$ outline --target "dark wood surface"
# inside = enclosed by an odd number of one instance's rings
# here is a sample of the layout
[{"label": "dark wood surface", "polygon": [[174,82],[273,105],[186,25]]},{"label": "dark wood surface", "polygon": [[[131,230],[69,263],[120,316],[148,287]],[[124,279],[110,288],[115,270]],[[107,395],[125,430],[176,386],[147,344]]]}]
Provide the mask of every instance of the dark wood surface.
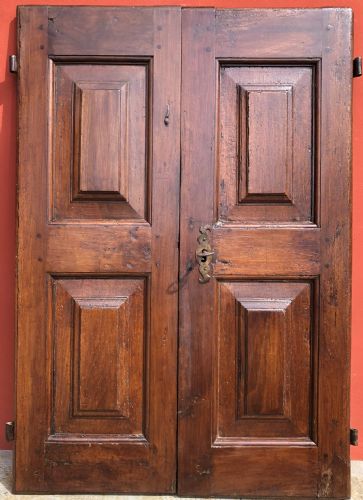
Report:
[{"label": "dark wood surface", "polygon": [[[219,172],[218,187],[218,216],[219,220],[243,223],[265,222],[286,223],[306,223],[313,221],[312,187],[313,137],[312,130],[317,117],[314,113],[312,95],[315,83],[315,75],[314,66],[234,66],[227,63],[221,65],[220,71],[219,130],[218,163]],[[238,203],[236,204],[235,194],[236,186],[238,190]]]},{"label": "dark wood surface", "polygon": [[[35,7],[18,9],[19,111],[16,449],[15,492],[176,493],[185,496],[344,498],[349,496],[349,449],[351,130],[351,48],[352,12],[348,9],[232,10],[163,8]],[[213,252],[211,279],[202,285],[195,256],[200,226],[207,224]]]},{"label": "dark wood surface", "polygon": [[[18,11],[19,34],[19,145],[17,386],[15,492],[175,492],[176,450],[177,299],[180,142],[180,74],[181,14],[179,8],[137,9],[70,7],[20,7]],[[169,124],[164,124],[164,118],[169,105]],[[170,293],[170,283],[176,286],[175,292]]]},{"label": "dark wood surface", "polygon": [[[350,242],[351,38],[352,12],[348,9],[290,10],[237,10],[184,9],[182,19],[182,159],[180,276],[184,283],[180,290],[179,343],[179,431],[178,492],[183,495],[347,498],[350,490],[349,459]],[[213,279],[201,286],[196,267],[190,271],[200,224],[211,224],[211,245],[214,250]]]}]

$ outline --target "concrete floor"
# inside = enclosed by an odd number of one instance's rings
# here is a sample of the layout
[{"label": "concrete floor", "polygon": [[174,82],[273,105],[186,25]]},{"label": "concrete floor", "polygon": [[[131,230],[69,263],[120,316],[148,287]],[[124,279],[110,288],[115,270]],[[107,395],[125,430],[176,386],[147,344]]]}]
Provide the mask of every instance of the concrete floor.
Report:
[{"label": "concrete floor", "polygon": [[[12,457],[12,452],[8,451],[0,451],[0,496],[7,496],[11,498],[30,500],[37,498],[42,500],[49,499],[60,499],[75,500],[88,499],[92,500],[103,499],[104,495],[15,495],[11,494],[11,481],[12,467],[11,463]],[[352,500],[363,500],[363,461],[352,461]],[[163,496],[143,496],[111,495],[107,495],[107,500],[119,499],[126,500],[130,499],[131,500],[168,500],[175,499],[175,497]]]}]

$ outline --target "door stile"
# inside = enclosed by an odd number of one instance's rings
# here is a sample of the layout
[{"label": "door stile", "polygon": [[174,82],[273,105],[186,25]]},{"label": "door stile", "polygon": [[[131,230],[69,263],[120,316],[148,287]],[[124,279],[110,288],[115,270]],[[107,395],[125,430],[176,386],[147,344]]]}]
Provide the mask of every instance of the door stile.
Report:
[{"label": "door stile", "polygon": [[[154,407],[152,426],[156,445],[160,452],[166,459],[163,465],[169,483],[163,487],[165,491],[175,492],[176,484],[176,441],[177,423],[176,419],[177,407],[177,354],[178,332],[178,268],[180,173],[180,90],[181,66],[180,62],[181,42],[181,10],[177,8],[154,8],[154,15],[154,74],[160,74],[163,78],[154,78],[153,101],[155,109],[164,113],[153,113],[153,155],[156,159],[152,176],[153,193],[152,198],[154,204],[152,215],[153,236],[151,254],[162,257],[152,259],[152,276],[154,291],[151,297],[151,334],[150,373],[154,374],[155,380],[151,383],[150,402]],[[163,306],[160,305],[160,298],[157,290],[163,290]],[[161,484],[166,484],[165,478],[160,477]],[[164,121],[166,114],[170,114],[168,122]],[[165,420],[164,426],[159,424]]]},{"label": "door stile", "polygon": [[[18,81],[18,167],[22,165],[22,171],[17,174],[17,185],[18,193],[22,192],[22,196],[18,197],[17,212],[17,286],[16,387],[15,419],[17,428],[14,458],[14,474],[13,478],[15,489],[31,489],[36,492],[41,490],[41,479],[39,472],[42,468],[42,451],[44,437],[48,429],[49,415],[47,404],[50,382],[44,363],[39,363],[37,357],[28,353],[36,353],[41,359],[46,360],[49,355],[49,346],[46,340],[46,325],[43,320],[47,315],[47,306],[43,299],[46,294],[46,285],[43,278],[46,268],[46,263],[43,257],[46,251],[46,230],[47,204],[44,196],[32,196],[39,188],[44,189],[46,184],[47,148],[39,146],[39,136],[47,145],[48,129],[48,85],[31,85],[39,76],[44,83],[48,80],[48,62],[42,52],[47,49],[48,39],[46,31],[42,29],[33,30],[33,26],[48,26],[47,6],[33,11],[27,11],[18,16],[18,27],[28,41],[27,46],[22,45],[18,36],[19,74],[23,76]],[[27,221],[27,230],[31,236],[29,240],[20,224],[20,220]],[[27,95],[27,107],[23,106],[21,98]],[[27,431],[27,422],[32,422],[32,433]],[[28,142],[34,146],[30,149],[21,145]],[[29,470],[29,459],[31,455],[32,475]],[[25,56],[25,52],[32,53],[32,58]],[[24,399],[28,399],[28,405],[23,405]],[[38,336],[32,335],[32,331],[37,331]],[[26,255],[26,259],[20,257]]]},{"label": "door stile", "polygon": [[320,468],[318,494],[323,497],[342,497],[350,495],[350,463],[349,450],[350,408],[349,404],[350,384],[350,355],[351,343],[350,334],[351,312],[351,129],[352,81],[352,11],[348,9],[325,9],[323,20],[324,34],[322,52],[322,69],[321,164],[321,269],[319,366],[318,435]]},{"label": "door stile", "polygon": [[[211,404],[212,356],[214,329],[210,308],[215,291],[214,279],[204,285],[198,282],[199,271],[195,258],[199,228],[206,224],[212,224],[214,219],[215,187],[213,172],[215,161],[215,108],[213,104],[215,99],[215,58],[214,51],[215,35],[214,31],[215,19],[215,9],[184,9],[182,13],[182,61],[181,150],[182,160],[180,245],[179,340],[178,462],[178,494],[183,495],[188,494],[191,482],[195,492],[208,496],[210,492],[209,485],[210,463],[207,455],[211,437],[208,423],[212,409]],[[187,425],[188,420],[196,422],[194,426]],[[195,99],[195,88],[198,88],[198,98]],[[192,442],[196,445],[192,448],[187,444]]]}]

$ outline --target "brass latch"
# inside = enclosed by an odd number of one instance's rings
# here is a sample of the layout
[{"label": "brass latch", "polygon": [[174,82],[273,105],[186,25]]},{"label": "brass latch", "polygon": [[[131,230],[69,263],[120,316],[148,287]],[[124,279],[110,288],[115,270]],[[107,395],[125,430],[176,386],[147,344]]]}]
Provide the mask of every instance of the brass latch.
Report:
[{"label": "brass latch", "polygon": [[201,226],[199,230],[200,234],[197,239],[198,243],[198,246],[196,250],[196,259],[198,263],[199,267],[199,271],[200,275],[199,280],[200,283],[205,283],[209,281],[211,277],[211,264],[214,253],[210,244],[208,232],[210,232],[212,228],[208,225],[204,225],[206,226]]}]

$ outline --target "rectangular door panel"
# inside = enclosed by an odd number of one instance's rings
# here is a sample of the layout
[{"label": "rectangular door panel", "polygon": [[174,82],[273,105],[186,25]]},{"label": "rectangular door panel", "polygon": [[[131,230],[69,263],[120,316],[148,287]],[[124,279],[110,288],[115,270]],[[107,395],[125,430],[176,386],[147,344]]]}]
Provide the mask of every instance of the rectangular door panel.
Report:
[{"label": "rectangular door panel", "polygon": [[115,64],[95,64],[59,61],[53,55],[52,64],[53,90],[53,112],[56,117],[51,135],[53,139],[53,149],[52,191],[50,212],[52,221],[74,222],[80,219],[98,220],[103,219],[119,220],[126,219],[145,221],[148,217],[148,182],[150,167],[148,163],[150,107],[148,96],[149,61],[131,63],[120,60]]},{"label": "rectangular door panel", "polygon": [[[177,293],[170,293],[168,288],[177,286],[180,146],[180,67],[181,17],[179,8],[124,8],[24,6],[19,8],[19,148],[17,373],[15,491],[48,493],[91,492],[174,493],[176,480]],[[163,120],[168,109],[170,122]]]},{"label": "rectangular door panel", "polygon": [[52,388],[54,403],[51,434],[48,439],[52,441],[75,440],[86,441],[95,437],[99,440],[119,440],[138,439],[147,443],[145,419],[148,415],[145,407],[148,382],[145,378],[144,358],[147,354],[148,327],[144,320],[149,317],[147,291],[147,283],[144,278],[92,279],[62,278],[50,280],[52,299],[52,317],[50,331],[53,356],[52,361],[53,384]]},{"label": "rectangular door panel", "polygon": [[[182,14],[182,159],[180,269],[179,359],[178,492],[186,496],[345,498],[349,496],[350,481],[349,458],[350,239],[351,42],[352,16],[350,9],[233,9],[185,9]],[[195,259],[202,237],[207,239],[205,254]]]},{"label": "rectangular door panel", "polygon": [[254,61],[235,61],[233,66],[228,63],[220,64],[218,136],[219,168],[217,181],[219,189],[219,219],[229,221],[244,223],[260,221],[308,223],[313,221],[313,189],[315,174],[314,156],[315,152],[313,134],[316,115],[314,108],[315,66],[283,66],[279,64],[268,66],[257,65]]},{"label": "rectangular door panel", "polygon": [[216,426],[214,446],[224,446],[262,443],[268,441],[277,445],[289,441],[297,445],[310,442],[313,446],[313,438],[316,434],[313,403],[314,399],[314,340],[311,321],[313,315],[313,284],[306,282],[275,282],[267,281],[239,282],[222,280],[218,284],[218,318],[218,341],[216,345],[218,359],[217,376]]}]

